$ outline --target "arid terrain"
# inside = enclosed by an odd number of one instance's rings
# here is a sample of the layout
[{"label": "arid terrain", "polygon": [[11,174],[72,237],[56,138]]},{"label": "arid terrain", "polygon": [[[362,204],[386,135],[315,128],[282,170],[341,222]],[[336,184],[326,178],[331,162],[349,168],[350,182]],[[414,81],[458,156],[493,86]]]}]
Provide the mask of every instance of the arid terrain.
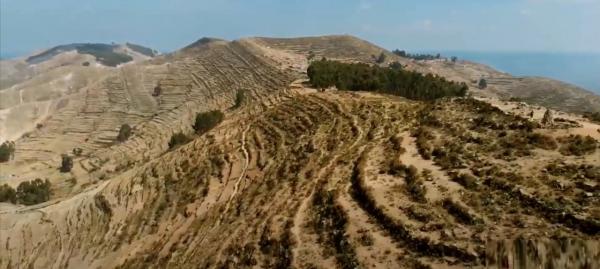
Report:
[{"label": "arid terrain", "polygon": [[[2,61],[2,87],[0,91],[0,141],[15,141],[15,153],[8,162],[0,163],[0,183],[16,188],[22,181],[47,178],[53,187],[49,201],[32,206],[0,203],[0,268],[509,268],[599,268],[600,261],[600,124],[581,117],[581,112],[600,112],[600,97],[571,85],[545,78],[517,78],[474,62],[439,60],[417,61],[400,57],[368,42],[348,35],[298,38],[248,38],[232,41],[204,38],[174,53],[149,56],[130,51],[133,61],[113,67],[95,64],[94,57],[74,51],[61,52],[33,66],[24,60]],[[405,69],[434,74],[469,85],[468,98],[444,98],[427,103],[375,92],[313,88],[305,73],[312,57],[340,61],[387,65],[398,61]],[[194,134],[195,115],[212,110],[222,110],[225,119],[206,133]],[[73,161],[70,172],[60,172],[62,154],[70,155]],[[173,147],[170,142],[177,132],[189,136],[190,140]],[[131,125],[131,136],[119,142],[120,126]],[[483,77],[489,86],[480,90],[476,84]],[[384,62],[376,63],[376,55],[386,54]]]}]

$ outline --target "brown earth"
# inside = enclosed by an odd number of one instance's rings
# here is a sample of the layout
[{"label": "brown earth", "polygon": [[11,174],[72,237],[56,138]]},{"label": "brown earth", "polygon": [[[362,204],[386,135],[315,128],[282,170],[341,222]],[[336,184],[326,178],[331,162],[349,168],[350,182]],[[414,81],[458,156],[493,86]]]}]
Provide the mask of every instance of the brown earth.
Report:
[{"label": "brown earth", "polygon": [[[555,112],[555,125],[542,127],[540,122],[545,109],[516,102],[501,101],[493,94],[478,99],[460,98],[424,103],[393,96],[359,92],[318,91],[307,86],[304,73],[309,52],[332,59],[370,62],[382,49],[350,36],[291,39],[253,38],[230,42],[205,38],[178,52],[114,69],[107,77],[74,92],[62,108],[54,111],[43,125],[17,141],[15,160],[0,165],[0,180],[14,186],[20,182],[38,177],[51,179],[54,193],[50,202],[33,206],[0,205],[0,268],[368,268],[481,268],[510,261],[526,266],[597,266],[599,251],[600,149],[579,153],[579,145],[569,135],[588,135],[600,141],[600,126],[573,114]],[[508,76],[473,63],[417,62],[396,58],[411,68],[467,81],[482,74]],[[181,131],[190,134],[195,113],[219,108],[225,112],[225,121],[206,134],[170,151],[167,144],[172,134]],[[84,149],[70,173],[59,173],[60,155],[77,147]],[[114,143],[120,124],[133,125],[134,135],[124,143]],[[246,90],[248,100],[239,108],[232,108],[238,90]],[[156,85],[162,89],[160,96],[151,96]]]}]

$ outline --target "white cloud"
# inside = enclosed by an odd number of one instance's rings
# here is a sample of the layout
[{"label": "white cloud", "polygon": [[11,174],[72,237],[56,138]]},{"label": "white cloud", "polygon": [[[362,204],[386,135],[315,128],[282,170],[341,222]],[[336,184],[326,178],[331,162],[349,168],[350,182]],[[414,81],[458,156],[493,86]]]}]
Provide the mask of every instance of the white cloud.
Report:
[{"label": "white cloud", "polygon": [[372,9],[373,7],[373,3],[370,1],[362,0],[359,2],[358,9],[359,11],[363,11]]},{"label": "white cloud", "polygon": [[420,23],[422,28],[425,30],[431,30],[432,28],[433,22],[429,19],[425,19],[427,20],[424,20]]},{"label": "white cloud", "polygon": [[524,16],[528,16],[532,14],[531,10],[527,9],[521,9],[519,12],[520,14]]}]

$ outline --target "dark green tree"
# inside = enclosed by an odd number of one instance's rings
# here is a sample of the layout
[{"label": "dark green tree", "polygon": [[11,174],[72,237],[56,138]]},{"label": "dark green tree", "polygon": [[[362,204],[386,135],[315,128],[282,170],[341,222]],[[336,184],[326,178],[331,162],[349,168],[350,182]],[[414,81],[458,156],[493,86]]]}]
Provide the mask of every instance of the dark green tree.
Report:
[{"label": "dark green tree", "polygon": [[73,166],[73,161],[72,157],[66,154],[63,154],[61,163],[60,172],[65,173],[66,173],[70,172]]},{"label": "dark green tree", "polygon": [[195,123],[193,127],[198,134],[202,134],[208,131],[213,128],[220,123],[224,118],[224,114],[218,110],[208,111],[209,112],[198,113],[196,116]]},{"label": "dark green tree", "polygon": [[363,63],[344,63],[325,60],[315,61],[311,63],[307,71],[308,76],[312,85],[317,88],[327,88],[333,86],[340,90],[361,91],[374,91],[402,96],[410,99],[421,100],[431,100],[446,96],[464,96],[468,89],[466,83],[458,83],[446,80],[445,78],[430,74],[424,75],[420,73],[399,68],[373,66]]},{"label": "dark green tree", "polygon": [[481,78],[479,81],[478,86],[481,89],[483,89],[487,88],[487,81],[485,79]]},{"label": "dark green tree", "polygon": [[38,178],[34,180],[22,182],[17,188],[16,193],[16,197],[18,202],[25,205],[30,205],[37,204],[48,201],[50,199],[51,191],[51,183],[46,179],[44,181]]},{"label": "dark green tree", "polygon": [[14,154],[15,149],[15,145],[14,142],[10,141],[6,141],[0,145],[0,162],[6,162],[10,160],[10,159]]},{"label": "dark green tree", "polygon": [[0,185],[0,202],[9,202],[15,204],[17,200],[16,192],[13,188],[6,184],[2,184],[4,185]]},{"label": "dark green tree", "polygon": [[119,132],[116,139],[118,140],[116,141],[122,142],[126,141],[132,134],[132,130],[130,125],[127,124],[123,124],[120,128]]},{"label": "dark green tree", "polygon": [[407,55],[406,51],[402,50],[394,49],[396,50],[394,50],[391,52],[401,57],[407,57]]},{"label": "dark green tree", "polygon": [[178,133],[173,134],[168,144],[169,148],[172,149],[179,145],[185,144],[192,140],[182,132],[178,132]]}]

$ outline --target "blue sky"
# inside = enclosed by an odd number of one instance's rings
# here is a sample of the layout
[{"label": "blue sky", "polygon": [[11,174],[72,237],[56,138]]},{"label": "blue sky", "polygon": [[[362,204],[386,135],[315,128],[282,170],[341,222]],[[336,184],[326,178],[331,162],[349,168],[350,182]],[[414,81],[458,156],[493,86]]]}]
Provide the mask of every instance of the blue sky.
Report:
[{"label": "blue sky", "polygon": [[446,51],[450,50],[487,51],[600,52],[600,0],[432,0],[428,1],[326,0],[256,0],[252,1],[232,0],[171,0],[167,1],[147,0],[104,0],[100,1],[78,0],[0,0],[0,53],[5,56],[23,55],[37,49],[47,48],[55,45],[76,42],[134,42],[164,51],[171,51],[182,47],[204,36],[232,39],[248,36],[298,36],[332,34],[351,34],[371,41],[389,49],[400,48],[415,51]]}]

